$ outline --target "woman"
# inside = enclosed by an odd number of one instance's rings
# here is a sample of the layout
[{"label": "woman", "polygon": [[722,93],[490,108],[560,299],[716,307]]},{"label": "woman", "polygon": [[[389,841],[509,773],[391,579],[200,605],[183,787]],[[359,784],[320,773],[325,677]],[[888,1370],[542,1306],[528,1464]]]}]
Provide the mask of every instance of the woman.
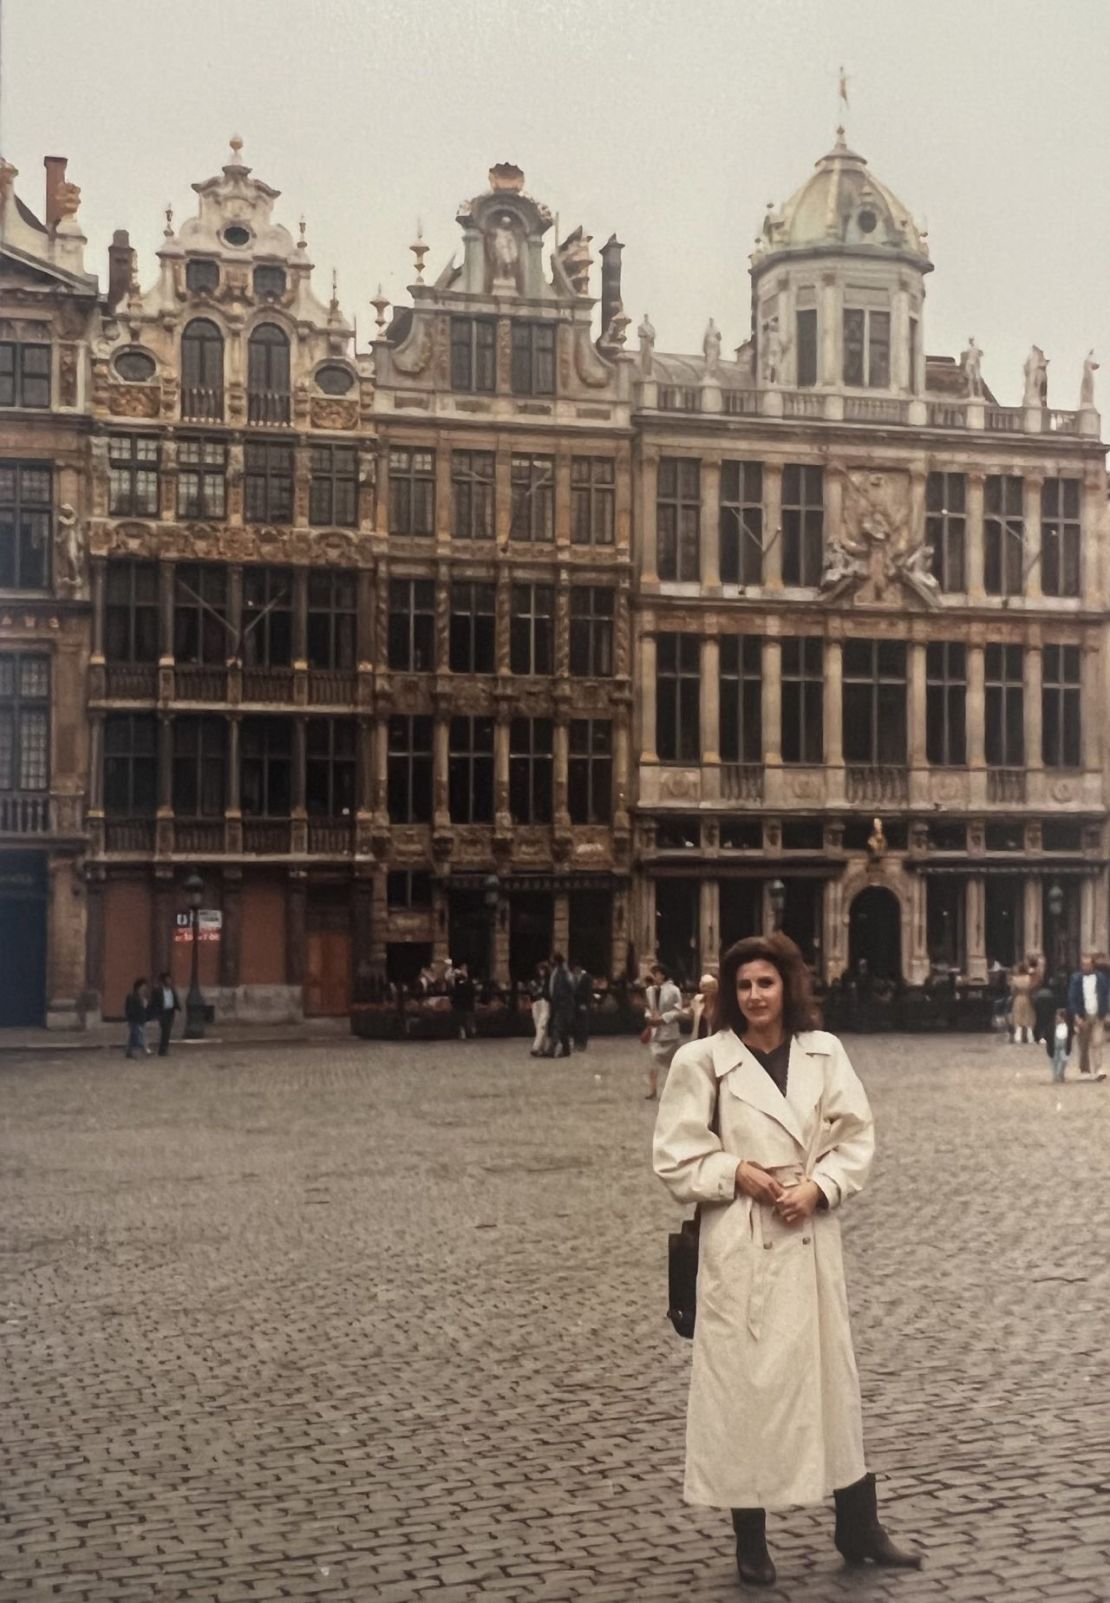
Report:
[{"label": "woman", "polygon": [[1034,988],[1034,977],[1027,969],[1026,965],[1018,963],[1010,979],[1012,1040],[1015,1044],[1023,1042],[1033,1043],[1036,1020],[1032,996]]},{"label": "woman", "polygon": [[680,1020],[683,1016],[682,994],[662,964],[656,963],[652,970],[652,985],[647,988],[646,996],[645,1033],[650,1059],[647,1100],[653,1100],[657,1098],[660,1073],[666,1074],[680,1044],[681,1038]]},{"label": "woman", "polygon": [[546,1049],[550,1014],[550,967],[546,961],[542,961],[537,965],[535,977],[529,987],[532,1004],[532,1020],[534,1027],[534,1038],[530,1056],[535,1057],[544,1055]]},{"label": "woman", "polygon": [[694,997],[690,1007],[691,1033],[694,1040],[702,1039],[713,1034],[716,1027],[715,1020],[718,992],[717,976],[707,973],[700,978],[698,992]]},{"label": "woman", "polygon": [[795,943],[779,934],[739,941],[721,960],[716,1033],[677,1052],[658,1112],[653,1167],[680,1203],[701,1202],[698,1302],[687,1424],[685,1500],[732,1510],[739,1579],[753,1585],[773,1585],[776,1573],[766,1545],[765,1509],[820,1501],[833,1490],[836,1503],[835,1545],[849,1563],[918,1568],[921,1558],[895,1548],[877,1518],[875,1478],[865,1470],[858,1375],[851,1340],[836,1208],[865,1184],[875,1147],[868,1099],[837,1037],[815,1028],[808,973]]}]

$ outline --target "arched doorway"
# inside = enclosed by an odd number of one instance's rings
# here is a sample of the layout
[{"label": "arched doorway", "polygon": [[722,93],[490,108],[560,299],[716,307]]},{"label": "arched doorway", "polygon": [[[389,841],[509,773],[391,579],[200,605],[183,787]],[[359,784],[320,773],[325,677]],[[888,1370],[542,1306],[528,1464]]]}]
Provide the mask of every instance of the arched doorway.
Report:
[{"label": "arched doorway", "polygon": [[858,974],[860,959],[865,960],[872,979],[899,980],[902,975],[901,950],[901,909],[898,899],[893,892],[882,886],[873,885],[861,890],[852,902],[849,915],[849,968],[853,975]]}]

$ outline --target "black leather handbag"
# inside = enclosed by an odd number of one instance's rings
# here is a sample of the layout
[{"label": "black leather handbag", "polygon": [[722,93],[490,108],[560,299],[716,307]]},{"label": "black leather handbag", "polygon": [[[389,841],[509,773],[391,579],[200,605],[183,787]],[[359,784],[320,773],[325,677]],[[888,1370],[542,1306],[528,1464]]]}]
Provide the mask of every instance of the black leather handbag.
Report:
[{"label": "black leather handbag", "polygon": [[[679,1337],[693,1339],[696,1320],[698,1263],[702,1204],[698,1203],[691,1219],[684,1220],[679,1230],[668,1234],[668,1303],[667,1316]],[[718,1102],[715,1106],[710,1129],[718,1135]]]}]

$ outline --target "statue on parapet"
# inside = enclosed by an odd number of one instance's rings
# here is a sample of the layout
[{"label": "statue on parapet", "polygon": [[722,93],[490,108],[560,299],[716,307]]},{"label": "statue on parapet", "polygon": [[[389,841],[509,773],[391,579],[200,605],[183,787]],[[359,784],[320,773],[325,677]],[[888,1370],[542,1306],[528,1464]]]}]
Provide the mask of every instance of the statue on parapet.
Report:
[{"label": "statue on parapet", "polygon": [[1045,407],[1047,403],[1047,368],[1048,362],[1042,349],[1038,345],[1033,345],[1023,367],[1024,382],[1023,405],[1027,407]]},{"label": "statue on parapet", "polygon": [[1094,376],[1100,365],[1094,358],[1094,352],[1093,347],[1084,359],[1082,373],[1080,396],[1080,409],[1093,409],[1095,404],[1094,389],[1095,381]]},{"label": "statue on parapet", "polygon": [[960,364],[965,376],[968,398],[977,399],[983,397],[983,387],[981,371],[981,364],[983,353],[978,346],[974,336],[969,336],[968,347],[961,353]]},{"label": "statue on parapet", "polygon": [[722,342],[722,336],[712,316],[708,322],[703,341],[703,352],[707,374],[716,373],[719,367]]},{"label": "statue on parapet", "polygon": [[649,314],[645,312],[642,321],[637,330],[640,356],[640,367],[642,375],[647,378],[651,377],[653,370],[653,357],[656,335],[656,331],[651,322]]}]

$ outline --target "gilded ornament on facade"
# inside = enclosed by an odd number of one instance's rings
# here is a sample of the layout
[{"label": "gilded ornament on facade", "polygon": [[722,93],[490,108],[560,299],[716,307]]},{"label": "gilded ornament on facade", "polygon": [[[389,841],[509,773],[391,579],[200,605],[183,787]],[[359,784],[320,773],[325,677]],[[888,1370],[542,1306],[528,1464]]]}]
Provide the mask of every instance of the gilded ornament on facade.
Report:
[{"label": "gilded ornament on facade", "polygon": [[120,385],[109,383],[105,386],[109,411],[115,416],[156,419],[160,414],[161,394],[160,385],[140,385],[132,384]]},{"label": "gilded ornament on facade", "polygon": [[313,396],[311,403],[311,424],[316,427],[334,430],[350,430],[356,428],[358,423],[358,400]]}]

